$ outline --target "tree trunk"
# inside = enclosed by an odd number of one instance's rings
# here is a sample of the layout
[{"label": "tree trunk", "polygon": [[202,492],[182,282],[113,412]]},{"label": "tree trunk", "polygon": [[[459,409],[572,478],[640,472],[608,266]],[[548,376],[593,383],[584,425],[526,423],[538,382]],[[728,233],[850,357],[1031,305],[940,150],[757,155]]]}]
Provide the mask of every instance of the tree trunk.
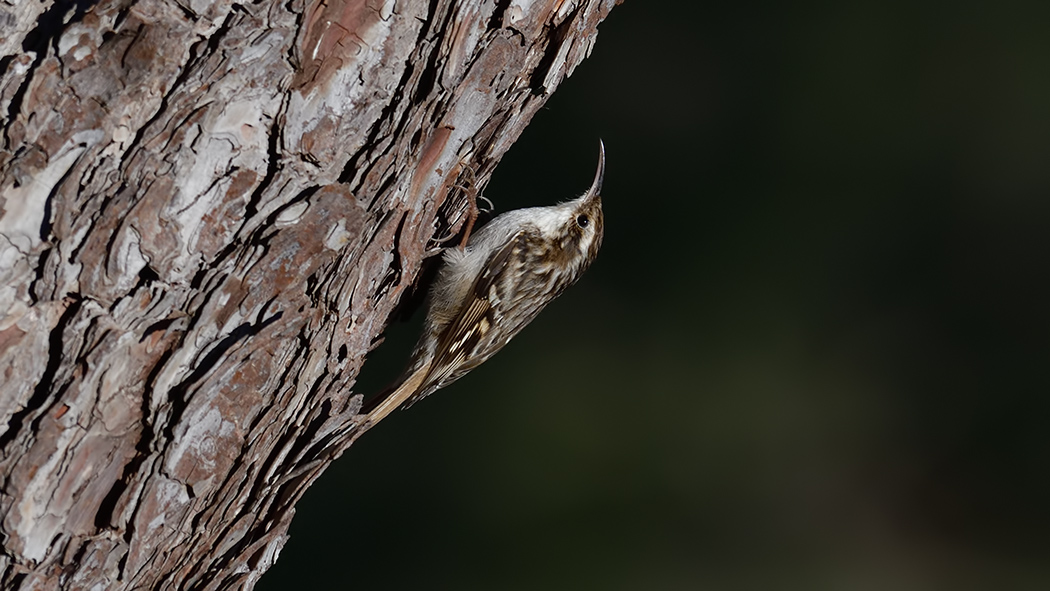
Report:
[{"label": "tree trunk", "polygon": [[468,202],[461,185],[471,169],[481,185],[545,99],[587,54],[614,0],[423,0],[233,1],[104,0],[98,3],[49,0],[0,5],[0,388],[0,584],[5,589],[249,589],[280,553],[297,499],[350,441],[331,437],[346,430],[362,401],[350,391],[362,363],[427,254],[463,225]]}]

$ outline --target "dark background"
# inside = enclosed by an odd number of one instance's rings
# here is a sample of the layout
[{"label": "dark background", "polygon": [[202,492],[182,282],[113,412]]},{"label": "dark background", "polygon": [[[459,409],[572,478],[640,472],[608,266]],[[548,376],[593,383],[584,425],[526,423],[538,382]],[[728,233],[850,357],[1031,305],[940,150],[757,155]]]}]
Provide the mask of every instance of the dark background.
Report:
[{"label": "dark background", "polygon": [[[599,136],[607,143],[606,243],[595,267],[500,354],[459,382],[384,422],[350,449],[301,501],[288,546],[259,589],[845,589],[1050,589],[1050,289],[1050,3],[909,2],[714,3],[631,0],[611,12],[592,55],[555,94],[502,164],[486,192],[500,210],[562,201],[583,192],[592,178]],[[366,367],[359,391],[375,392],[402,369],[419,327],[401,324]]]}]

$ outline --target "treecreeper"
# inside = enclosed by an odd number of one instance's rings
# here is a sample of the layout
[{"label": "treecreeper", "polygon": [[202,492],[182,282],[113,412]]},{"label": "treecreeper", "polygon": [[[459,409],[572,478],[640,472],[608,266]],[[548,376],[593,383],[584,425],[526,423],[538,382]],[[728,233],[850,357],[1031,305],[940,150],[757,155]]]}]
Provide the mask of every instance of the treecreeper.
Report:
[{"label": "treecreeper", "polygon": [[405,408],[458,379],[493,356],[539,314],[543,308],[577,280],[596,258],[603,239],[603,217],[601,194],[605,165],[604,145],[600,144],[599,162],[592,185],[581,197],[557,205],[519,209],[500,214],[472,235],[464,245],[447,249],[436,278],[430,290],[424,330],[416,346],[409,366],[398,385],[366,403],[358,424],[358,436],[398,408]]}]

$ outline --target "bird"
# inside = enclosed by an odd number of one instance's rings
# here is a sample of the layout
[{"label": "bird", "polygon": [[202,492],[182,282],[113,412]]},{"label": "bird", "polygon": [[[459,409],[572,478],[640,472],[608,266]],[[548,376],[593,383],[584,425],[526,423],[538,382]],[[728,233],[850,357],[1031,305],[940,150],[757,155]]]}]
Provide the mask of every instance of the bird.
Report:
[{"label": "bird", "polygon": [[445,250],[441,266],[430,289],[424,330],[415,348],[409,365],[398,385],[365,405],[356,424],[365,429],[372,427],[397,408],[406,408],[439,389],[449,385],[496,354],[553,300],[578,280],[595,259],[602,244],[604,227],[601,193],[605,169],[605,147],[600,141],[598,166],[591,187],[578,198],[551,206],[523,208],[502,213],[471,235],[465,243]]}]

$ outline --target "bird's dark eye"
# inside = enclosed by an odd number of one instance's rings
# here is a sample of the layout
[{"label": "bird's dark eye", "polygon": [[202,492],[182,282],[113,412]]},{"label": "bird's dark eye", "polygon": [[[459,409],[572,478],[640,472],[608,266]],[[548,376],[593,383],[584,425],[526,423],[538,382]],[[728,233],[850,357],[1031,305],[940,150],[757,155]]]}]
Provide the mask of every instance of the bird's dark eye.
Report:
[{"label": "bird's dark eye", "polygon": [[581,228],[585,228],[589,225],[590,221],[589,216],[582,214],[576,217],[576,222]]}]

